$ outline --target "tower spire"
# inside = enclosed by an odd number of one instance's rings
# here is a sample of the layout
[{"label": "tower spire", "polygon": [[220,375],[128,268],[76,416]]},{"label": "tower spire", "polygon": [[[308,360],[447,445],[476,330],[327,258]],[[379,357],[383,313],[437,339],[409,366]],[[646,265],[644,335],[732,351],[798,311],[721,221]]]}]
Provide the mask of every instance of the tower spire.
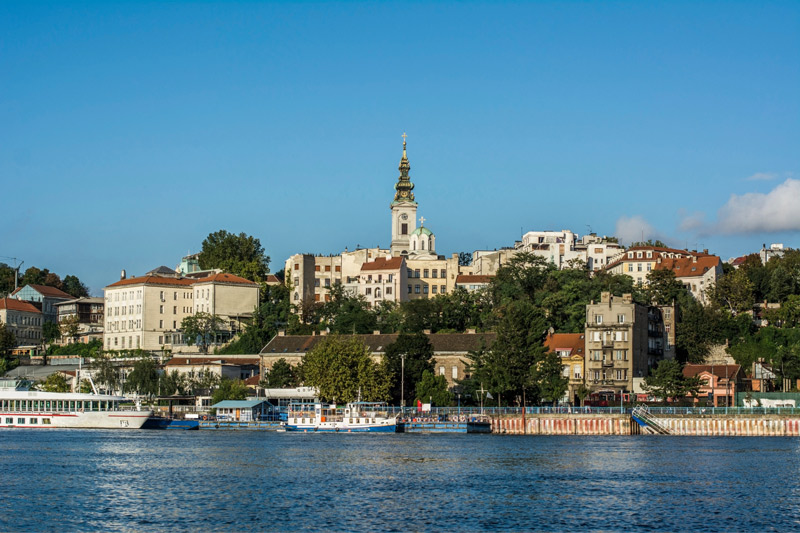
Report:
[{"label": "tower spire", "polygon": [[407,136],[405,132],[402,134],[403,140],[403,150],[401,160],[398,168],[400,172],[400,175],[397,182],[394,187],[396,191],[394,199],[394,202],[414,202],[414,195],[411,191],[414,189],[414,185],[410,180],[409,176],[410,166],[407,156],[406,147],[406,140]]}]

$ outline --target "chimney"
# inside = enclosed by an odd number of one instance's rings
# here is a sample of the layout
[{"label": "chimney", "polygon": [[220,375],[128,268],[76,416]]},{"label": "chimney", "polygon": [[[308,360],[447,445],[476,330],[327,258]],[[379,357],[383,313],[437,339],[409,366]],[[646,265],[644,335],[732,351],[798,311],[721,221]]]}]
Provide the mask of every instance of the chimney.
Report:
[{"label": "chimney", "polygon": [[326,330],[324,330],[319,332],[319,336],[326,336],[328,335],[328,331]]},{"label": "chimney", "polygon": [[706,255],[710,254],[709,253],[709,250],[707,249],[703,249],[703,253]]},{"label": "chimney", "polygon": [[476,334],[476,329],[472,328],[468,328],[470,329],[466,329],[466,333],[469,334]]},{"label": "chimney", "polygon": [[695,255],[696,256],[692,256],[692,262],[695,263],[697,262],[697,256]]},{"label": "chimney", "polygon": [[284,331],[286,330],[279,330],[278,333],[278,337],[284,337],[286,332]]},{"label": "chimney", "polygon": [[126,270],[124,269],[122,270],[121,271],[120,280],[125,280],[126,278]]},{"label": "chimney", "polygon": [[430,329],[427,329],[423,330],[423,332],[424,334],[429,335],[431,334],[431,330]]},{"label": "chimney", "polygon": [[381,334],[380,330],[373,330],[373,335],[379,335]]}]

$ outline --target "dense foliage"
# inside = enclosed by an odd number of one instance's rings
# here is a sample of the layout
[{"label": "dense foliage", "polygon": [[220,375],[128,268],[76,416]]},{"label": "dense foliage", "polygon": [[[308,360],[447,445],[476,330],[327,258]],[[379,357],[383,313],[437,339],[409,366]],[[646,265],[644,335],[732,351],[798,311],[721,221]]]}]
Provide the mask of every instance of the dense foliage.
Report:
[{"label": "dense foliage", "polygon": [[[89,293],[88,289],[78,277],[73,275],[66,275],[63,279],[57,274],[49,271],[49,269],[42,269],[32,266],[21,272],[18,281],[18,286],[22,287],[28,284],[32,284],[49,286],[57,288],[75,297],[88,297]],[[0,263],[0,296],[11,293],[14,289],[14,268],[5,263]]]},{"label": "dense foliage", "polygon": [[199,260],[200,267],[204,269],[220,269],[238,276],[257,282],[264,281],[269,271],[270,258],[266,256],[260,240],[244,233],[238,235],[221,230],[214,233],[209,234],[203,242]]}]

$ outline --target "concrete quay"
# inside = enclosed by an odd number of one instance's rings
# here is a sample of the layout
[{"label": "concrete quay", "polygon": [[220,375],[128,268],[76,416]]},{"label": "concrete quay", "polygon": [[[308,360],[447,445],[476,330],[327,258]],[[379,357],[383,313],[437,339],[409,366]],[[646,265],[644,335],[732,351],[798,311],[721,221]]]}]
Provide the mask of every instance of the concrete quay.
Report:
[{"label": "concrete quay", "polygon": [[[491,417],[492,434],[529,435],[643,435],[647,433],[627,414],[602,413],[589,415],[585,414],[527,414],[523,419],[522,415],[501,415]],[[658,415],[657,420],[671,435],[686,436],[783,436],[800,437],[800,415],[716,415]]]}]

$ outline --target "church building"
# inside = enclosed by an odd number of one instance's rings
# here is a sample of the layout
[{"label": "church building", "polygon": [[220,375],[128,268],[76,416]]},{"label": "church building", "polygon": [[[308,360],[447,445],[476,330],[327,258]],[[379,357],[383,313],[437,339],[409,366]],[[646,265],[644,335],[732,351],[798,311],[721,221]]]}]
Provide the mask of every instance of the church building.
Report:
[{"label": "church building", "polygon": [[[301,313],[304,307],[329,300],[331,288],[340,283],[350,294],[368,295],[368,302],[374,306],[382,299],[398,302],[411,299],[428,298],[455,290],[458,274],[472,274],[470,267],[459,267],[457,253],[448,258],[436,254],[436,239],[432,230],[424,225],[425,217],[418,217],[418,205],[413,191],[415,187],[409,176],[410,166],[407,154],[406,134],[403,134],[403,149],[399,167],[400,175],[394,186],[394,197],[390,204],[391,220],[391,241],[389,250],[379,247],[350,251],[346,250],[339,255],[327,256],[316,256],[309,254],[296,254],[287,259],[285,266],[286,282],[292,285],[292,302]],[[391,284],[377,290],[369,284],[381,283],[385,285],[391,274]],[[390,258],[397,258],[403,260],[387,262]],[[393,271],[385,270],[390,265]]]}]

